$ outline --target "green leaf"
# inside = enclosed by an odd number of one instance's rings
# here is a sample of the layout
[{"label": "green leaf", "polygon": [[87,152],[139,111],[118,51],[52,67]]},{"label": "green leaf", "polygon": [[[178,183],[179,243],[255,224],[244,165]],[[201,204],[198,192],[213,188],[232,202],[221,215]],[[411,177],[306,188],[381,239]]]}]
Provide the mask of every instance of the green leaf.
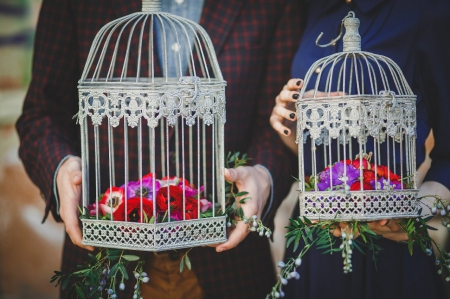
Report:
[{"label": "green leaf", "polygon": [[120,257],[120,255],[108,255],[107,258],[108,260],[113,261],[118,260]]},{"label": "green leaf", "polygon": [[79,297],[83,298],[81,299],[86,299],[86,297],[81,288],[77,283],[75,286],[75,291]]},{"label": "green leaf", "polygon": [[244,217],[244,213],[242,208],[240,207],[239,206],[236,210],[236,216],[241,217],[239,218],[243,218]]},{"label": "green leaf", "polygon": [[68,285],[70,281],[70,277],[72,276],[69,275],[65,277],[64,278],[64,279],[62,283],[62,286],[61,286],[63,290],[66,289],[66,288]]},{"label": "green leaf", "polygon": [[124,277],[127,281],[129,277],[126,269],[124,265],[123,264],[119,264],[119,269],[123,277]]},{"label": "green leaf", "polygon": [[312,223],[307,217],[303,217],[304,221],[305,222],[310,225],[312,225]]},{"label": "green leaf", "polygon": [[246,201],[247,200],[251,199],[251,197],[246,197],[242,199],[238,202],[242,203],[240,204],[244,204]]},{"label": "green leaf", "polygon": [[84,269],[82,270],[81,270],[73,272],[74,275],[81,276],[87,276],[89,271],[91,270],[89,269]]},{"label": "green leaf", "polygon": [[288,248],[292,242],[296,239],[296,236],[295,235],[291,236],[287,241],[286,244],[286,248]]},{"label": "green leaf", "polygon": [[120,264],[118,263],[112,266],[108,275],[109,278],[111,278],[115,276],[118,270]]},{"label": "green leaf", "polygon": [[246,195],[250,193],[246,191],[242,191],[237,193],[236,192],[235,197],[238,197]]},{"label": "green leaf", "polygon": [[413,242],[412,238],[409,238],[408,241],[408,249],[411,256],[413,253]]},{"label": "green leaf", "polygon": [[143,210],[144,222],[145,223],[149,223],[149,221],[147,213],[144,211]]},{"label": "green leaf", "polygon": [[187,254],[185,256],[185,262],[188,269],[191,270],[191,262]]},{"label": "green leaf", "polygon": [[[294,252],[296,252],[298,248],[300,242],[300,238],[304,235],[302,233],[298,233],[295,239],[294,248]],[[305,243],[307,243],[306,240]]]},{"label": "green leaf", "polygon": [[184,269],[184,260],[185,256],[183,256],[180,262],[180,273],[182,273]]},{"label": "green leaf", "polygon": [[140,259],[140,257],[135,255],[122,255],[123,258],[128,261],[136,261]]},{"label": "green leaf", "polygon": [[98,275],[93,271],[91,271],[88,276],[90,285],[94,286],[95,285],[100,281],[99,275]]}]

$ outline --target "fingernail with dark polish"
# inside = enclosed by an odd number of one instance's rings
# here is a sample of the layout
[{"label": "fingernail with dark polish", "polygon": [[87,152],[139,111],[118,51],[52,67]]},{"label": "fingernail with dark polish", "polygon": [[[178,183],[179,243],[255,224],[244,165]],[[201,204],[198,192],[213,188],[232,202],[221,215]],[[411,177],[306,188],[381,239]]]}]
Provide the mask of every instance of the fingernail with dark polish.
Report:
[{"label": "fingernail with dark polish", "polygon": [[299,94],[297,93],[295,95],[294,93],[292,97],[294,98],[292,99],[298,99],[299,98]]},{"label": "fingernail with dark polish", "polygon": [[284,134],[287,135],[288,135],[289,132],[286,130],[284,130]]},{"label": "fingernail with dark polish", "polygon": [[294,119],[295,115],[295,113],[290,113],[289,116],[291,119]]},{"label": "fingernail with dark polish", "polygon": [[296,85],[299,86],[301,85],[302,81],[300,80],[296,82]]}]

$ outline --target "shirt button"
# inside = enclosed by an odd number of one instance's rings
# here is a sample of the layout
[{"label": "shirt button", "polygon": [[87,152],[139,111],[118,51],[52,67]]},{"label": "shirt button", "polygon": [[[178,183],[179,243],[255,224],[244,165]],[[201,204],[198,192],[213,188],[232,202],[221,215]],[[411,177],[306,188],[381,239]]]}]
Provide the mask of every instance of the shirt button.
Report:
[{"label": "shirt button", "polygon": [[180,5],[185,2],[183,1],[185,0],[175,0],[176,3]]},{"label": "shirt button", "polygon": [[172,43],[171,49],[176,52],[178,52],[180,49],[180,44],[176,42],[173,44]]}]

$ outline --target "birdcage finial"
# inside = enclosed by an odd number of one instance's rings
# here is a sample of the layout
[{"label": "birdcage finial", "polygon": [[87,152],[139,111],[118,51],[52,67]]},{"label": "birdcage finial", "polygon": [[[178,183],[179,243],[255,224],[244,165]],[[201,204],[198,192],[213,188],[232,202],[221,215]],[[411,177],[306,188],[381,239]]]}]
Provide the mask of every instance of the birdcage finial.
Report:
[{"label": "birdcage finial", "polygon": [[356,18],[354,12],[350,11],[348,15],[344,18],[343,23],[346,31],[343,37],[343,52],[357,51],[361,51],[361,37],[358,30],[359,28],[360,22],[358,18]]},{"label": "birdcage finial", "polygon": [[322,31],[316,40],[316,46],[323,47],[334,46],[341,37],[343,32],[342,28],[344,25],[346,31],[343,38],[343,52],[357,51],[361,51],[361,37],[358,31],[360,23],[359,19],[355,17],[354,11],[350,11],[346,17],[342,20],[341,25],[341,29],[339,35],[328,43],[323,45],[319,45],[319,41],[323,34]]},{"label": "birdcage finial", "polygon": [[142,0],[142,12],[160,12],[161,10],[161,0]]}]

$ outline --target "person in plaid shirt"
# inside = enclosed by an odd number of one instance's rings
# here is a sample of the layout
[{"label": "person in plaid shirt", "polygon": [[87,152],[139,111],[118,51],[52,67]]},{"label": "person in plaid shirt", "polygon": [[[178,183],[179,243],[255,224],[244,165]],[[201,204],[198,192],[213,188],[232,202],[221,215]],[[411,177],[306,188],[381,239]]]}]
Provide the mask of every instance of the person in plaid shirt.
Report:
[{"label": "person in plaid shirt", "polygon": [[[272,230],[275,211],[289,190],[295,169],[291,153],[283,145],[267,121],[272,109],[272,100],[278,92],[278,88],[289,78],[291,62],[301,36],[305,11],[300,1],[282,0],[253,1],[249,0],[204,0],[200,23],[211,37],[227,87],[227,122],[225,128],[225,153],[232,151],[247,153],[253,165],[226,171],[226,178],[250,192],[251,200],[243,206],[247,217],[257,213]],[[89,250],[95,249],[81,245],[81,234],[77,212],[80,200],[81,180],[79,129],[73,117],[78,111],[77,81],[80,77],[92,42],[99,29],[108,22],[128,14],[141,10],[141,2],[136,0],[63,1],[53,0],[43,0],[36,34],[32,78],[17,127],[21,142],[19,153],[29,176],[39,188],[46,203],[44,221],[50,211],[55,219],[65,223],[66,231],[62,264],[62,272],[69,272],[85,259]],[[190,291],[192,286],[167,282],[167,288],[157,293],[158,285],[152,287],[148,295],[155,298],[264,298],[275,282],[275,272],[273,268],[268,239],[248,233],[246,224],[240,223],[230,234],[227,242],[215,247],[195,247],[189,254],[193,267],[194,279],[183,280],[199,286],[200,292]],[[118,293],[119,298],[132,298],[132,286],[127,286],[125,290]],[[168,261],[180,258],[172,253],[165,255]],[[154,260],[155,256],[149,253],[147,259]],[[115,166],[119,173],[122,164]]]}]

